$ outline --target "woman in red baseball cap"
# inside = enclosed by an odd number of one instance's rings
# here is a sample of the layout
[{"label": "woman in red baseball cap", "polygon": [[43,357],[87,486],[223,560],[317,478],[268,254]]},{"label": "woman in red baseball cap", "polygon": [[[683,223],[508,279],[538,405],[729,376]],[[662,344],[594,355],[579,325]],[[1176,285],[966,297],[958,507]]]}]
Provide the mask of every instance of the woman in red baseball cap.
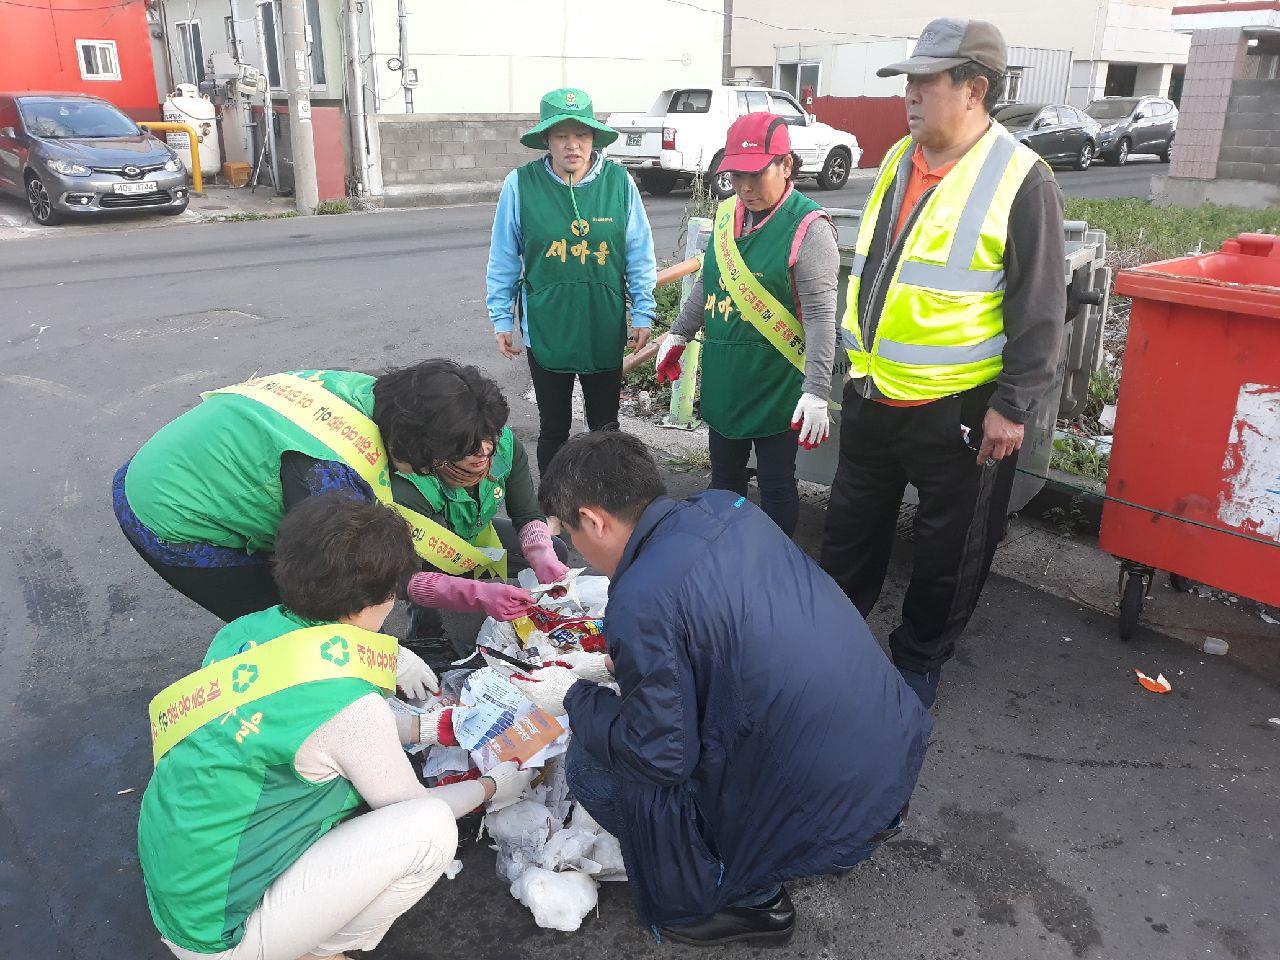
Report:
[{"label": "woman in red baseball cap", "polygon": [[747,463],[754,447],[762,508],[788,536],[794,532],[800,507],[795,478],[797,445],[811,449],[828,437],[828,400],[836,339],[836,305],[839,258],[834,225],[820,206],[793,187],[801,160],[792,152],[788,126],[782,116],[751,112],[730,127],[719,172],[730,171],[736,195],[720,204],[700,279],[658,353],[658,380],[675,380],[681,373],[681,355],[690,339],[702,329],[701,416],[709,428],[711,486],[747,495]]}]

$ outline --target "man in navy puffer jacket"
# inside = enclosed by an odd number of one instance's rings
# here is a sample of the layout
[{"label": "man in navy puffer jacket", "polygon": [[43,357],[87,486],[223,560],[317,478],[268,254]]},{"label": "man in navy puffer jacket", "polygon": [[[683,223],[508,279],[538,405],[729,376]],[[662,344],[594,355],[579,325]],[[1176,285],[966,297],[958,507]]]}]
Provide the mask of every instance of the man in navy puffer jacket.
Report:
[{"label": "man in navy puffer jacket", "polygon": [[[712,490],[683,501],[668,498],[653,460],[638,440],[618,431],[575,436],[554,458],[540,486],[542,508],[560,521],[587,562],[613,578],[605,624],[608,656],[577,655],[570,669],[554,666],[535,671],[522,686],[541,707],[568,716],[574,739],[567,770],[574,796],[621,843],[638,914],[661,935],[689,943],[786,942],[794,932],[795,914],[782,883],[796,878],[844,872],[866,858],[899,827],[923,761],[933,721],[872,637],[860,615],[836,584],[756,507],[734,493]],[[622,695],[597,683],[614,676]]]}]

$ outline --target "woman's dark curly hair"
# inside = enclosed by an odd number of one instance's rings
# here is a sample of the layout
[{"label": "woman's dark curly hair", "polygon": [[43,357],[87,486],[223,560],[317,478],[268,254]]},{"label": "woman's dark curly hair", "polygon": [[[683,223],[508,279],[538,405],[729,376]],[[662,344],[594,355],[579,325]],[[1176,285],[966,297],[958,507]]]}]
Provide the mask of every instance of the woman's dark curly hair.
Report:
[{"label": "woman's dark curly hair", "polygon": [[389,600],[419,566],[409,528],[402,516],[380,503],[356,500],[344,493],[335,491],[308,498],[294,506],[283,518],[278,528],[272,570],[283,605],[305,619],[325,622],[338,620]]},{"label": "woman's dark curly hair", "polygon": [[374,406],[372,418],[376,422],[391,459],[411,465],[417,473],[430,473],[435,463],[460,459],[474,454],[484,441],[496,441],[509,416],[509,407],[498,386],[474,366],[463,366],[449,359],[430,359],[409,367],[388,371],[377,378],[373,386]]}]

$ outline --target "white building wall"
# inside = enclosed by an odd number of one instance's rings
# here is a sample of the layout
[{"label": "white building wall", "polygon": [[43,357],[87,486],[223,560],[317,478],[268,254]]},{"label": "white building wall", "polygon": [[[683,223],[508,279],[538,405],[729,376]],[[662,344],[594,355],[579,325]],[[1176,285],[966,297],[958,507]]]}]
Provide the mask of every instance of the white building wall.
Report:
[{"label": "white building wall", "polygon": [[[647,110],[660,90],[670,87],[719,83],[722,63],[723,7],[717,0],[689,0],[690,5],[676,5],[657,0],[634,0],[626,5],[488,0],[482,4],[441,4],[424,0],[407,0],[404,27],[406,67],[418,71],[418,84],[411,91],[413,113],[443,114],[536,112],[541,94],[561,86],[577,86],[589,92],[598,113]],[[372,0],[374,48],[368,67],[376,76],[380,114],[407,113],[400,73],[389,68],[388,61],[401,56],[401,30],[395,0]]]}]

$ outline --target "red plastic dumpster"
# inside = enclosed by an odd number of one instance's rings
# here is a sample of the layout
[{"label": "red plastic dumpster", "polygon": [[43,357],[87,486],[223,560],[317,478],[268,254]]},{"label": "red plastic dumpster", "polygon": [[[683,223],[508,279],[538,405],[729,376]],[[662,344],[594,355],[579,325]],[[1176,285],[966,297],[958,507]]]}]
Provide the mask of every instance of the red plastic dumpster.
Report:
[{"label": "red plastic dumpster", "polygon": [[1131,637],[1156,568],[1267,603],[1280,604],[1280,237],[1245,233],[1224,243],[1220,252],[1149,264],[1118,274],[1115,291],[1133,298],[1107,485],[1109,500],[1104,505],[1100,537],[1101,547],[1121,559],[1121,638]]}]

